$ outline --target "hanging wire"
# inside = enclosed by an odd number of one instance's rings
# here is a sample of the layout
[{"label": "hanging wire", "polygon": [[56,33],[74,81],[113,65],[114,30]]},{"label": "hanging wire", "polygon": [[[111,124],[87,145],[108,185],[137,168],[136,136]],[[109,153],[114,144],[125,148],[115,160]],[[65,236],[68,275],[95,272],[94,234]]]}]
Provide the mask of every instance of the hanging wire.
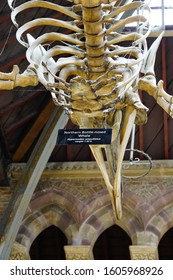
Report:
[{"label": "hanging wire", "polygon": [[11,26],[6,39],[3,47],[2,48],[1,52],[0,53],[0,57],[1,57],[5,50],[7,44],[13,28],[13,25],[11,25]]},{"label": "hanging wire", "polygon": [[[0,58],[4,52],[7,45],[9,39],[12,32],[13,26],[15,25],[12,24],[10,28],[6,39],[3,47],[0,53]],[[14,0],[13,3],[13,7],[15,7],[16,3],[17,0]]]}]

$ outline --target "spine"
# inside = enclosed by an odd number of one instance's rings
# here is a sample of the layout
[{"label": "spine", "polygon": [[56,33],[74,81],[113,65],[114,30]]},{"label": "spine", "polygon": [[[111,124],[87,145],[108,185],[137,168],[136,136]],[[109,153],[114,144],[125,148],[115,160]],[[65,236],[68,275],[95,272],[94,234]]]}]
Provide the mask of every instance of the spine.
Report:
[{"label": "spine", "polygon": [[85,3],[85,0],[82,4],[82,15],[84,28],[86,52],[87,64],[89,72],[104,72],[106,69],[105,48],[105,30],[104,26],[102,10],[101,6],[100,1],[89,1]]}]

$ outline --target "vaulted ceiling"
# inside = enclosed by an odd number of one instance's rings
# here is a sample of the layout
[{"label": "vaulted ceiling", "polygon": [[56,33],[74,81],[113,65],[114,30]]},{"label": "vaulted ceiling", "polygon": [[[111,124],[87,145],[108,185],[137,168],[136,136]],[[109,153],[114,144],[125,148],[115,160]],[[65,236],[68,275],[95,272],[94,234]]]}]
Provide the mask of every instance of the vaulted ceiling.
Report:
[{"label": "vaulted ceiling", "polygon": [[[17,88],[10,90],[0,90],[0,185],[8,184],[6,177],[6,171],[10,163],[15,162],[27,162],[36,143],[43,129],[55,108],[50,95],[40,83],[37,87]],[[144,93],[140,93],[142,101],[149,109],[148,116],[148,122],[142,127],[136,127],[135,140],[135,148],[142,150],[146,153],[153,159],[160,160],[169,159],[173,159],[173,135],[172,131],[173,125],[173,120],[159,107],[153,98]],[[17,64],[22,72],[27,68],[28,64],[25,58],[25,53],[26,49],[17,42],[16,37],[16,27],[12,24],[10,16],[11,11],[6,0],[0,0],[0,72],[12,72],[13,65]],[[164,37],[159,48],[156,61],[155,68],[157,80],[163,79],[165,83],[165,88],[169,94],[173,94],[173,39],[170,35],[169,37]],[[75,146],[71,145],[65,146],[56,145],[50,157],[49,161],[61,162],[66,161],[87,161],[94,160],[88,146],[84,145]],[[45,17],[47,15],[65,20],[62,14],[44,9],[30,9],[30,13],[26,12],[20,20],[26,21],[39,16]],[[42,27],[41,30],[32,31],[34,36],[47,31],[46,27]],[[71,4],[67,1],[54,0],[53,2],[66,6]],[[66,124],[68,128],[76,128],[70,121]],[[148,46],[152,43],[155,38],[148,38]],[[64,32],[61,28],[58,32]],[[16,3],[22,3],[21,0]]]}]

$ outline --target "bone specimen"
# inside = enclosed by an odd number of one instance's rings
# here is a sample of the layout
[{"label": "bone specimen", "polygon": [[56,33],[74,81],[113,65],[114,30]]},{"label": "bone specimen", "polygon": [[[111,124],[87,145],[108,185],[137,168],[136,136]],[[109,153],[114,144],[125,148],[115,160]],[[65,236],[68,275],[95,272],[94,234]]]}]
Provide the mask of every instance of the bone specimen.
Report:
[{"label": "bone specimen", "polygon": [[[11,18],[17,29],[16,38],[26,49],[26,55],[29,65],[22,75],[16,65],[11,73],[0,73],[0,89],[12,89],[17,86],[35,86],[40,82],[51,94],[55,105],[62,106],[72,121],[81,128],[102,128],[107,127],[112,128],[112,145],[89,145],[100,169],[109,193],[116,219],[120,219],[122,215],[121,188],[121,173],[122,163],[127,143],[134,123],[142,125],[147,121],[147,108],[142,104],[137,90],[142,89],[155,98],[158,103],[166,112],[172,116],[172,97],[165,92],[161,80],[157,86],[154,70],[155,55],[163,34],[158,37],[148,51],[146,40],[151,31],[151,27],[149,19],[150,11],[148,4],[143,1],[123,0],[73,0],[70,8],[46,1],[32,0],[16,6],[15,0],[7,0],[12,11]],[[20,13],[33,8],[42,8],[62,13],[69,20],[61,20],[54,18],[37,18],[18,26],[17,17]],[[28,32],[33,28],[48,26],[69,30],[69,35],[54,31],[45,33],[35,38]],[[124,26],[132,23],[136,25],[135,30],[129,33],[123,32]],[[53,46],[46,49],[44,45],[51,42],[55,42]],[[24,41],[24,33],[28,33]]]}]

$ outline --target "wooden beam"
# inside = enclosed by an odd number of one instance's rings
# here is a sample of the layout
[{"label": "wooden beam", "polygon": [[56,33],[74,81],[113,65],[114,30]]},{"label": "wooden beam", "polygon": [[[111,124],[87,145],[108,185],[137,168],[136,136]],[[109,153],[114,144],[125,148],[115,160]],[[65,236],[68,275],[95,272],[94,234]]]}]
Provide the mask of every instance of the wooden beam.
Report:
[{"label": "wooden beam", "polygon": [[23,55],[19,56],[16,55],[14,58],[10,58],[12,59],[10,62],[6,63],[0,67],[0,71],[3,72],[5,70],[6,70],[14,65],[18,64],[19,63],[23,60],[27,58],[26,57],[25,52]]},{"label": "wooden beam", "polygon": [[0,22],[2,25],[2,23],[7,21],[11,19],[10,13],[6,13],[8,14],[3,14],[3,17],[0,18]]},{"label": "wooden beam", "polygon": [[[28,96],[24,97],[23,97],[19,99],[15,102],[10,104],[7,105],[9,106],[4,106],[4,108],[0,109],[0,117],[1,117],[20,107],[31,101],[31,100],[35,98],[42,93],[46,92],[45,91],[45,89],[43,89],[39,91],[35,90],[34,93],[35,94],[29,94]],[[0,94],[8,94],[8,92],[6,91],[0,91]]]},{"label": "wooden beam", "polygon": [[50,117],[55,108],[55,106],[52,100],[52,98],[43,110],[31,128],[28,132],[19,146],[13,156],[12,159],[14,162],[18,162],[21,161],[24,156],[33,143],[36,138],[40,132],[43,128]]},{"label": "wooden beam", "polygon": [[5,127],[4,129],[6,135],[13,133],[19,128],[23,126],[36,116],[37,112],[35,111],[34,111],[28,115],[24,118],[21,118],[21,120],[16,122],[17,123],[13,123],[10,127],[9,125],[6,129]]},{"label": "wooden beam", "polygon": [[66,125],[68,118],[62,111],[62,110],[56,107],[51,117],[47,123],[33,151],[29,160],[18,181],[15,190],[11,199],[8,205],[0,223],[0,241],[1,239],[0,248],[0,260],[8,260],[11,250],[24,216],[30,201],[44,169],[53,150],[55,146],[56,142],[58,129],[62,128]]}]

